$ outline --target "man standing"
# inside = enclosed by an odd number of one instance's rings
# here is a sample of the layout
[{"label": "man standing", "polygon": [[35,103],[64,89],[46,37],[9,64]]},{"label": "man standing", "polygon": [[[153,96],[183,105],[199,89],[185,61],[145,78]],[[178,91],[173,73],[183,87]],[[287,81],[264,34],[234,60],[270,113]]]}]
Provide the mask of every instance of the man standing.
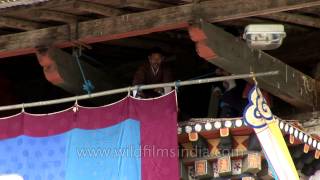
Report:
[{"label": "man standing", "polygon": [[[139,67],[134,76],[133,83],[133,85],[144,85],[148,84],[165,83],[173,81],[172,73],[170,69],[166,63],[164,61],[163,63],[164,59],[163,53],[161,49],[157,47],[150,49],[150,51],[148,57],[148,61],[147,61]],[[160,88],[148,90],[145,90],[137,92],[134,91],[134,96],[144,98],[150,98],[159,96],[167,93],[171,90],[170,86],[165,88]]]}]

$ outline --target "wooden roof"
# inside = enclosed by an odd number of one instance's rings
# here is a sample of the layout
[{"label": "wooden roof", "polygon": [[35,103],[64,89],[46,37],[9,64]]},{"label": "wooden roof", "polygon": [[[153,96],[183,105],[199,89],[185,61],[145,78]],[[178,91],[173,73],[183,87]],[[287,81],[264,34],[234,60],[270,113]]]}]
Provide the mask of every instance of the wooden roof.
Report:
[{"label": "wooden roof", "polygon": [[[0,4],[0,57],[8,57],[18,55],[31,53],[31,49],[37,46],[45,44],[60,44],[60,47],[71,46],[65,43],[66,40],[75,39],[79,39],[87,43],[99,42],[127,37],[137,36],[154,32],[182,28],[187,26],[178,22],[190,22],[198,16],[208,21],[217,23],[221,26],[226,27],[235,33],[241,33],[246,25],[253,23],[281,23],[285,24],[286,30],[289,35],[286,39],[283,47],[270,53],[280,59],[289,64],[304,70],[309,69],[319,60],[319,46],[315,46],[320,39],[320,33],[318,29],[320,26],[320,2],[315,0],[304,0],[298,3],[289,1],[277,4],[275,0],[265,0],[258,3],[252,3],[251,0],[221,1],[212,1],[173,0],[2,0]],[[75,25],[78,24],[79,29],[78,34],[75,34]],[[141,30],[145,32],[131,33],[136,30]],[[181,16],[180,20],[173,17]],[[240,5],[248,3],[247,7]],[[16,42],[22,43],[17,47]],[[15,35],[13,36],[1,36],[2,35]],[[174,22],[179,23],[170,26]],[[34,30],[42,29],[42,31],[34,31]],[[25,34],[16,34],[23,32]],[[92,38],[96,36],[101,38]],[[171,17],[172,22],[169,21]],[[302,60],[304,63],[300,64]]]},{"label": "wooden roof", "polygon": [[[304,73],[294,72],[291,79],[281,73],[282,83],[278,83],[272,79],[268,80],[275,90],[274,95],[287,100],[293,97],[300,97],[302,104],[308,104],[307,108],[311,110],[311,105],[316,104],[317,97],[304,98],[304,92],[316,83],[308,75],[314,78],[320,77],[320,65],[317,66],[320,56],[320,30],[320,0],[281,1],[277,0],[167,0],[51,0],[39,2],[35,1],[27,5],[8,5],[13,3],[32,2],[26,1],[13,1],[11,2],[2,2],[8,7],[0,9],[0,58],[4,58],[21,55],[34,54],[37,47],[52,45],[59,48],[72,47],[81,44],[90,44],[94,49],[88,53],[97,58],[97,62],[90,61],[90,63],[104,64],[106,68],[96,65],[103,71],[112,74],[123,74],[126,78],[126,84],[130,81],[133,73],[145,56],[145,52],[153,46],[161,46],[168,54],[175,55],[180,53],[179,67],[188,64],[178,71],[184,77],[190,77],[190,70],[194,65],[196,57],[190,55],[197,54],[187,28],[197,20],[201,19],[223,28],[223,29],[239,38],[246,25],[254,23],[284,23],[287,36],[283,44],[279,49],[266,52],[272,56],[268,57],[268,62],[274,62],[274,57],[285,63],[279,68],[275,64],[272,68],[285,70],[287,64]],[[249,67],[248,62],[244,62],[242,66]],[[140,61],[132,61],[132,59],[140,59]],[[32,55],[26,58],[33,59]]]}]

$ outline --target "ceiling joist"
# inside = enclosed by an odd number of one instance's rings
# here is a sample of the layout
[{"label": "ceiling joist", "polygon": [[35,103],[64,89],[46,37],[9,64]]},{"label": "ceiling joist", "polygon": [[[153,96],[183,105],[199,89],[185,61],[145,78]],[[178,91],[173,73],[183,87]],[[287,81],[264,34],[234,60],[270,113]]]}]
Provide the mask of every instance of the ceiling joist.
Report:
[{"label": "ceiling joist", "polygon": [[76,1],[73,7],[79,10],[88,12],[98,14],[109,17],[110,16],[116,16],[124,13],[123,11],[115,8],[108,7],[104,5],[93,3],[82,1]]},{"label": "ceiling joist", "polygon": [[37,17],[40,19],[54,21],[60,22],[67,23],[69,24],[74,23],[78,21],[78,17],[74,15],[69,14],[55,11],[47,10],[40,10],[36,11],[31,12]]},{"label": "ceiling joist", "polygon": [[[88,21],[79,23],[78,29],[79,39],[85,43],[91,43],[136,36],[156,32],[189,27],[187,26],[196,18],[201,18],[210,22],[219,22],[223,21],[267,14],[320,5],[320,0],[305,0],[295,1],[287,0],[274,3],[274,0],[260,0],[259,3],[252,3],[253,0],[238,0],[216,1],[203,1],[197,4],[189,4],[135,13],[119,16],[112,18],[106,18]],[[0,36],[0,58],[5,57],[30,53],[34,53],[34,48],[40,45],[54,44],[59,47],[64,47],[71,46],[68,26],[62,26],[52,27],[40,30],[10,35]],[[240,6],[245,3],[247,6]]]},{"label": "ceiling joist", "polygon": [[320,17],[318,18],[311,17],[303,15],[289,13],[285,12],[283,12],[279,13],[271,14],[259,16],[260,17],[273,20],[285,22],[295,24],[312,27],[316,28],[320,28]]},{"label": "ceiling joist", "polygon": [[43,24],[35,22],[24,20],[14,18],[6,17],[0,17],[0,26],[12,28],[23,30],[32,30],[39,29],[43,27],[44,27]]},{"label": "ceiling joist", "polygon": [[156,9],[164,8],[170,6],[170,4],[160,2],[149,0],[125,0],[125,1],[122,7],[132,7],[142,9],[149,9],[147,10]]},{"label": "ceiling joist", "polygon": [[267,54],[260,50],[250,49],[247,44],[236,37],[213,25],[202,21],[200,21],[188,29],[192,40],[196,43],[196,48],[199,55],[213,64],[226,70],[231,73],[238,74],[252,72],[264,72],[278,70],[280,74],[273,77],[265,77],[257,78],[260,87],[287,102],[299,108],[305,109],[313,107],[316,103],[314,97],[316,91],[320,91],[315,86],[315,80],[299,71],[291,67],[279,60]]}]

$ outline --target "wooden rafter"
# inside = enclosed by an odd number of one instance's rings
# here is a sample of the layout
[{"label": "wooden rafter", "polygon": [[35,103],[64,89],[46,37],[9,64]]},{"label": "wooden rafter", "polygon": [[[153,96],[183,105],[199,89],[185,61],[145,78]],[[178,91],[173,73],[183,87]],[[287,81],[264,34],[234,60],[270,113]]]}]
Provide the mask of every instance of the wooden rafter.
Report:
[{"label": "wooden rafter", "polygon": [[[76,61],[72,55],[54,47],[51,47],[46,50],[41,49],[36,53],[39,63],[43,67],[43,71],[47,80],[53,84],[63,89],[68,92],[75,94],[83,94],[84,90],[82,89],[83,81],[79,67]],[[94,91],[102,91],[107,89],[111,89],[115,87],[114,85],[109,82],[116,82],[112,79],[111,79],[102,71],[84,61],[81,61],[81,66],[85,69],[86,77],[92,82],[95,87]]]},{"label": "wooden rafter", "polygon": [[318,6],[314,7],[308,8],[299,9],[299,12],[310,14],[318,16],[320,16],[320,7]]},{"label": "wooden rafter", "polygon": [[26,20],[16,19],[17,18],[4,17],[0,17],[0,26],[2,26],[12,28],[23,30],[32,30],[39,29],[43,27],[44,27],[43,24]]},{"label": "wooden rafter", "polygon": [[32,5],[24,6],[17,6],[8,8],[0,9],[0,14],[7,14],[19,12],[24,12],[32,10],[39,10],[39,8],[44,9],[48,9],[53,8],[70,5],[74,3],[76,1],[74,0],[48,0],[50,1],[46,1]]},{"label": "wooden rafter", "polygon": [[74,3],[74,8],[78,9],[82,11],[87,11],[87,12],[99,14],[105,16],[116,16],[124,13],[122,12],[124,11],[114,8],[108,7],[104,5],[93,3],[82,1],[78,1]]},{"label": "wooden rafter", "polygon": [[268,19],[290,23],[295,24],[312,27],[316,28],[320,28],[320,17],[318,18],[311,17],[303,15],[282,12],[280,13],[271,14],[260,16],[258,17],[260,17]]},{"label": "wooden rafter", "polygon": [[131,7],[143,9],[157,9],[167,7],[170,5],[165,3],[149,0],[126,0],[123,6],[124,7]]},{"label": "wooden rafter", "polygon": [[212,63],[232,73],[238,74],[252,72],[262,72],[274,70],[278,70],[280,74],[274,77],[265,77],[257,78],[259,82],[259,86],[268,91],[274,95],[295,106],[304,109],[313,107],[315,104],[314,100],[315,91],[319,91],[315,86],[315,80],[299,71],[287,65],[281,61],[259,50],[250,49],[245,43],[232,35],[217,27],[208,23],[200,21],[188,29],[192,40],[196,43],[197,51],[200,56]]},{"label": "wooden rafter", "polygon": [[55,21],[59,22],[68,23],[73,23],[77,22],[78,19],[77,16],[65,13],[49,10],[39,10],[37,11],[31,12],[40,19]]},{"label": "wooden rafter", "polygon": [[[190,4],[130,14],[125,15],[112,18],[107,18],[83,22],[79,22],[79,40],[88,43],[100,42],[109,40],[135,36],[173,29],[176,29],[188,27],[189,23],[195,19],[200,17],[210,22],[218,22],[246,17],[257,16],[265,14],[278,12],[320,5],[320,0],[307,0],[293,1],[287,0],[274,3],[275,0],[260,0],[258,4],[252,0],[228,0],[226,1],[206,1],[195,4]],[[41,45],[53,44],[59,47],[64,47],[71,46],[70,39],[70,35],[68,26],[58,26],[40,30],[10,35],[0,36],[0,58],[10,56],[32,53],[35,51],[34,47]],[[243,4],[248,4],[245,6],[240,6]]]}]

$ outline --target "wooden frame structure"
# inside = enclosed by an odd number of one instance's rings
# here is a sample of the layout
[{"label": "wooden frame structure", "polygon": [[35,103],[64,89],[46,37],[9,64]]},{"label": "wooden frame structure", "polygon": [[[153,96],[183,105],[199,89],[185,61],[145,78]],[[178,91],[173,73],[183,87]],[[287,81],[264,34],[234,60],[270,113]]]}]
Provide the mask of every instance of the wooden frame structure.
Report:
[{"label": "wooden frame structure", "polygon": [[[175,29],[186,29],[191,26],[196,27],[200,20],[212,23],[255,16],[269,19],[273,19],[311,27],[319,28],[319,19],[299,14],[281,12],[290,10],[298,13],[306,11],[317,14],[316,6],[320,6],[320,1],[316,0],[288,1],[263,0],[256,4],[253,0],[203,1],[195,1],[191,2],[183,1],[127,0],[84,1],[76,0],[49,0],[27,5],[14,6],[10,7],[11,1],[3,1],[0,11],[0,32],[3,26],[4,30],[0,34],[0,58],[35,53],[37,47],[46,46],[54,46],[60,48],[75,46],[83,43],[87,44],[141,35]],[[241,69],[241,73],[246,73],[250,71],[260,72],[262,66],[267,72],[271,67],[286,72],[277,79],[263,79],[261,85],[274,95],[299,108],[309,109],[318,105],[314,97],[318,95],[319,91],[315,81],[307,75],[293,69],[271,56],[258,52],[253,52],[250,61],[243,57],[226,57],[226,51],[219,51],[219,44],[215,44],[225,33],[221,31],[213,31],[214,28],[202,23],[200,30],[204,36],[200,39],[195,39],[190,30],[191,37],[198,45],[200,41],[207,41],[207,46],[221,60],[211,60],[217,57],[203,57],[214,64],[228,70],[232,73],[239,73]],[[235,42],[230,43],[232,49],[246,48],[244,44],[239,45]],[[9,33],[6,28],[17,29],[18,33]],[[233,60],[231,64],[223,63],[222,58]],[[219,36],[206,36],[208,33],[219,33]],[[263,60],[257,64],[256,58],[261,56]],[[244,65],[248,68],[236,68]],[[240,62],[236,66],[233,62]],[[237,51],[231,54],[236,55]],[[3,6],[6,3],[10,5]]]},{"label": "wooden frame structure", "polygon": [[[59,48],[86,46],[92,44],[131,37],[132,42],[124,41],[110,42],[110,46],[118,43],[130,46],[142,46],[150,49],[150,41],[138,36],[152,36],[150,33],[172,31],[170,36],[185,36],[195,44],[198,55],[209,62],[234,74],[256,72],[261,72],[279,70],[281,74],[275,77],[262,77],[257,79],[261,87],[288,103],[302,110],[319,110],[320,89],[319,84],[320,64],[315,64],[314,73],[302,72],[288,65],[286,55],[305,57],[317,62],[320,57],[316,48],[312,49],[307,47],[318,46],[317,42],[301,43],[303,38],[289,42],[297,46],[306,46],[300,54],[291,49],[280,50],[275,52],[265,52],[249,49],[242,40],[223,29],[226,25],[242,27],[251,23],[268,23],[276,21],[284,24],[291,33],[301,32],[308,41],[320,41],[320,35],[317,31],[320,27],[320,0],[301,0],[297,1],[285,0],[146,0],[34,0],[27,3],[23,0],[1,0],[0,5],[0,59],[23,55],[36,54],[39,62],[42,67],[47,79],[53,84],[73,94],[80,94],[82,81],[75,63],[71,62],[72,56]],[[279,121],[279,127],[283,130],[283,134],[290,137],[289,143],[295,144],[297,149],[293,149],[299,168],[306,164],[309,168],[314,161],[314,157],[319,158],[320,144],[318,137],[309,134],[291,124],[284,121]],[[247,130],[241,118],[222,120],[199,119],[185,124],[181,123],[178,129],[180,139],[180,143],[187,142],[187,133],[196,133],[205,139],[218,135],[222,128],[231,134],[240,128]],[[105,83],[110,81],[101,69],[96,69],[90,64],[83,64],[89,70],[88,76],[97,81],[97,90],[104,90],[116,85]],[[189,164],[200,159],[200,167],[206,167],[201,175],[209,175],[207,161],[219,158],[218,156],[213,158],[196,158],[184,159],[182,163]],[[161,47],[177,52],[175,45],[182,42],[176,42],[178,38],[172,43],[157,42]],[[248,170],[254,172],[260,167],[256,167]],[[206,130],[209,122],[212,129]],[[48,49],[43,52],[39,51],[43,48]],[[229,171],[225,171],[220,174],[230,173]],[[305,63],[298,60],[300,64]]]}]

